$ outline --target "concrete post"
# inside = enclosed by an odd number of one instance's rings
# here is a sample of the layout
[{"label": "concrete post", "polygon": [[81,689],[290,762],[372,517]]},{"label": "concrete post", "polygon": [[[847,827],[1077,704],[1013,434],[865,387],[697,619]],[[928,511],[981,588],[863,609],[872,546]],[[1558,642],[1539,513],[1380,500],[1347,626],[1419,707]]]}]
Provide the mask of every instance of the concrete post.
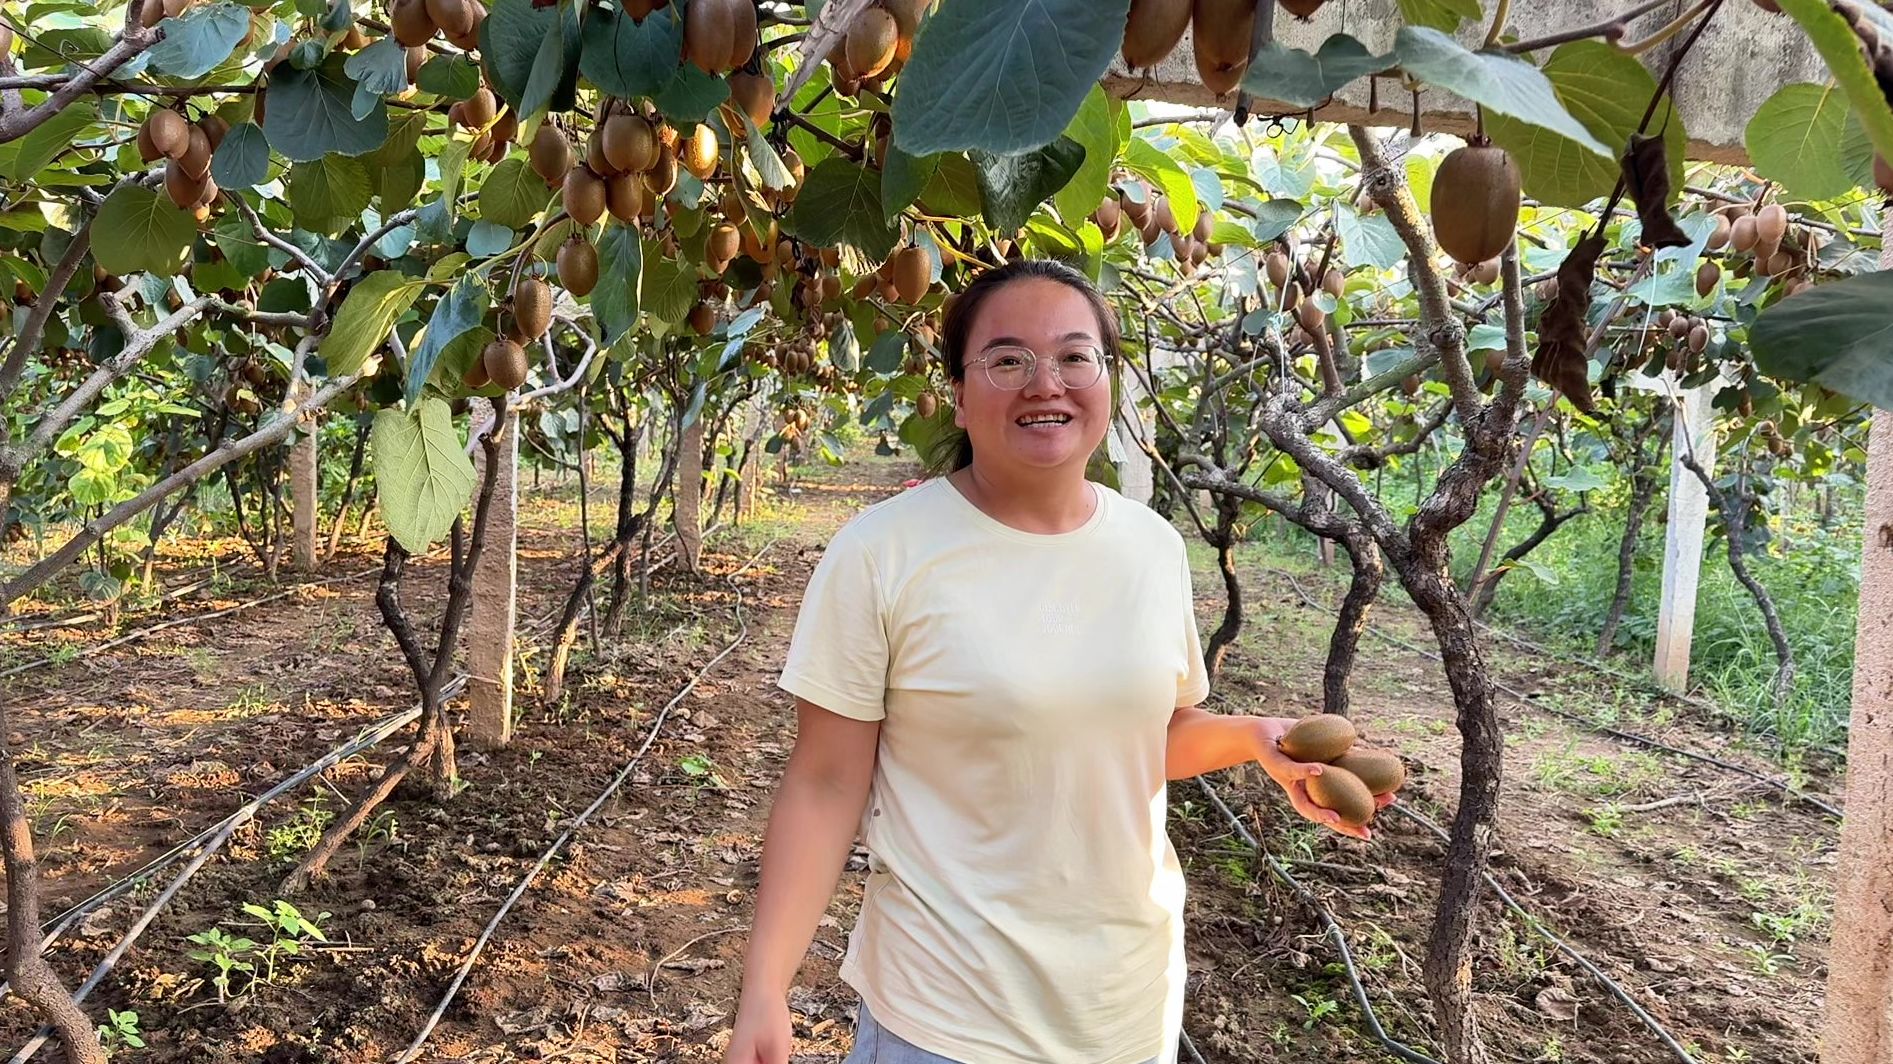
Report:
[{"label": "concrete post", "polygon": [[1694,615],[1702,560],[1708,505],[1707,494],[1693,473],[1681,463],[1692,443],[1697,462],[1713,475],[1715,446],[1711,405],[1713,384],[1683,392],[1675,414],[1672,455],[1672,468],[1661,600],[1654,660],[1655,681],[1666,690],[1681,692],[1687,688]]},{"label": "concrete post", "polygon": [[[310,415],[298,427],[299,435],[291,447],[290,472],[292,503],[292,561],[296,570],[309,571],[317,567],[317,532],[319,508],[319,459],[317,433],[319,429],[318,415]],[[298,381],[291,389],[291,402],[300,402],[309,389],[307,383]]]},{"label": "concrete post", "polygon": [[[519,431],[517,413],[508,410],[508,425],[498,453],[499,468],[487,520],[483,552],[473,575],[473,589],[467,626],[470,708],[463,736],[476,749],[496,749],[509,745],[512,731],[513,651],[517,604],[517,476]],[[491,407],[483,402],[475,404],[472,431],[483,434],[492,419]],[[475,447],[476,486],[484,481],[485,448]]]},{"label": "concrete post", "polygon": [[1111,429],[1112,456],[1117,467],[1120,494],[1148,506],[1154,495],[1154,464],[1144,451],[1141,441],[1154,438],[1154,426],[1141,415],[1140,403],[1148,396],[1141,379],[1134,372],[1123,376],[1118,416]]},{"label": "concrete post", "polygon": [[699,559],[701,544],[701,505],[703,481],[702,453],[704,442],[704,421],[699,417],[682,431],[673,490],[673,520],[679,540],[680,556],[687,570],[693,574],[699,572]]},{"label": "concrete post", "polygon": [[[1822,1064],[1879,1064],[1893,1058],[1893,412],[1876,410],[1870,430],[1862,569],[1858,609],[1845,813],[1839,844],[1833,931],[1829,947],[1825,1029],[1822,1041]],[[1893,269],[1893,243],[1881,252],[1882,269]],[[1893,209],[1886,210],[1883,224],[1893,224]]]}]

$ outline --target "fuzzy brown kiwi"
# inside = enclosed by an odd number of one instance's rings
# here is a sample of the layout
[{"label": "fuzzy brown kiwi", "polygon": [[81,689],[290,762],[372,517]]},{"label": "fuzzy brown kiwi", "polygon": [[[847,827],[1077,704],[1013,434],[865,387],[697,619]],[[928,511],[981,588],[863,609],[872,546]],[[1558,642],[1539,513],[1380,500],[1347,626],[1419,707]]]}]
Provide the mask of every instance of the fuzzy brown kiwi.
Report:
[{"label": "fuzzy brown kiwi", "polygon": [[721,153],[721,145],[713,127],[705,122],[696,125],[690,134],[681,141],[680,161],[686,170],[701,180],[706,180],[716,173]]},{"label": "fuzzy brown kiwi", "polygon": [[410,86],[414,85],[422,68],[426,63],[429,57],[428,50],[423,46],[407,46],[405,50],[405,64],[406,80]]},{"label": "fuzzy brown kiwi", "polygon": [[742,239],[737,227],[726,222],[714,227],[706,240],[706,255],[714,265],[715,272],[721,272],[722,267],[734,259],[741,249]]},{"label": "fuzzy brown kiwi", "polygon": [[752,73],[745,71],[738,71],[731,74],[728,79],[732,99],[759,129],[769,123],[775,107],[776,88],[772,78],[766,73]]},{"label": "fuzzy brown kiwi", "polygon": [[1706,297],[1714,291],[1720,280],[1721,274],[1720,268],[1716,262],[1710,259],[1704,259],[1696,271],[1695,287],[1699,297]]},{"label": "fuzzy brown kiwi", "polygon": [[1754,217],[1757,238],[1756,251],[1758,258],[1768,258],[1778,251],[1781,243],[1786,234],[1789,220],[1786,209],[1777,203],[1771,203],[1761,208]]},{"label": "fuzzy brown kiwi", "polygon": [[1321,284],[1322,289],[1337,300],[1343,297],[1345,289],[1345,276],[1339,268],[1330,266],[1323,276]]},{"label": "fuzzy brown kiwi", "polygon": [[736,28],[736,7],[738,3],[746,4],[748,0],[692,0],[685,12],[683,51],[689,60],[707,73],[719,74],[730,68],[726,65],[735,42]]},{"label": "fuzzy brown kiwi", "polygon": [[1282,753],[1294,760],[1305,762],[1328,762],[1345,754],[1358,738],[1358,731],[1348,718],[1333,714],[1318,714],[1299,720],[1281,739],[1278,744]]},{"label": "fuzzy brown kiwi", "polygon": [[883,9],[871,7],[859,13],[849,27],[845,38],[846,56],[849,68],[862,79],[878,76],[892,62],[899,39],[899,27],[892,14]]},{"label": "fuzzy brown kiwi", "polygon": [[499,115],[492,125],[490,131],[496,144],[510,146],[518,132],[518,124],[517,115],[509,109]]},{"label": "fuzzy brown kiwi", "polygon": [[489,382],[488,376],[485,366],[483,350],[482,357],[474,359],[464,373],[462,379],[463,384],[470,390],[476,390],[486,387]]},{"label": "fuzzy brown kiwi", "polygon": [[1126,65],[1133,70],[1155,66],[1172,52],[1191,22],[1192,0],[1132,0],[1127,17],[1122,52]]},{"label": "fuzzy brown kiwi", "polygon": [[473,11],[466,0],[423,0],[423,6],[429,18],[442,33],[449,36],[463,35],[474,27]]},{"label": "fuzzy brown kiwi", "polygon": [[1691,352],[1699,354],[1705,350],[1710,338],[1710,333],[1706,325],[1699,324],[1692,327],[1687,335],[1686,342]]},{"label": "fuzzy brown kiwi", "polygon": [[439,30],[426,9],[425,0],[394,0],[389,13],[390,32],[401,45],[409,48],[426,45]]},{"label": "fuzzy brown kiwi", "polygon": [[497,102],[491,90],[482,85],[475,93],[462,103],[466,123],[471,128],[483,128],[493,121],[497,111]]},{"label": "fuzzy brown kiwi", "polygon": [[1272,249],[1264,255],[1264,269],[1271,285],[1278,290],[1283,288],[1288,283],[1291,269],[1289,258],[1278,249]]},{"label": "fuzzy brown kiwi", "polygon": [[668,0],[624,0],[621,7],[634,21],[639,23],[651,13],[668,5]]},{"label": "fuzzy brown kiwi", "polygon": [[549,121],[543,121],[536,132],[528,153],[529,166],[549,185],[562,184],[572,164],[572,150],[564,134]]},{"label": "fuzzy brown kiwi", "polygon": [[1239,84],[1247,68],[1256,8],[1255,0],[1192,0],[1192,34],[1195,62],[1202,84],[1217,97],[1226,94]]},{"label": "fuzzy brown kiwi", "polygon": [[1713,218],[1712,229],[1707,239],[1706,244],[1707,250],[1718,251],[1727,246],[1731,238],[1733,224],[1730,218],[1724,214],[1715,214]]},{"label": "fuzzy brown kiwi", "polygon": [[660,146],[656,160],[652,167],[642,175],[646,188],[654,198],[666,195],[676,183],[678,172],[677,156],[669,146]]},{"label": "fuzzy brown kiwi", "polygon": [[938,411],[938,400],[933,392],[923,392],[916,400],[916,411],[922,419],[932,419]]},{"label": "fuzzy brown kiwi", "polygon": [[561,246],[556,257],[557,273],[561,283],[575,298],[581,298],[590,293],[596,284],[598,275],[598,261],[596,252],[590,243],[581,238],[574,238]]},{"label": "fuzzy brown kiwi", "polygon": [[513,290],[513,312],[517,334],[524,341],[536,340],[546,332],[550,325],[552,309],[552,294],[548,285],[535,277],[523,277]]},{"label": "fuzzy brown kiwi", "polygon": [[1358,827],[1366,825],[1377,811],[1373,793],[1361,779],[1346,769],[1329,766],[1318,775],[1309,777],[1305,782],[1310,799],[1317,805],[1335,812],[1344,823]]},{"label": "fuzzy brown kiwi", "polygon": [[1389,751],[1357,747],[1333,761],[1333,765],[1355,775],[1373,795],[1377,796],[1398,790],[1405,783],[1406,769],[1401,759]]},{"label": "fuzzy brown kiwi", "polygon": [[1486,286],[1492,285],[1498,281],[1500,270],[1500,262],[1496,259],[1488,259],[1475,265],[1472,269],[1470,275],[1475,284]]},{"label": "fuzzy brown kiwi", "polygon": [[603,180],[586,167],[579,166],[569,169],[563,181],[562,201],[565,212],[581,226],[594,225],[606,211],[606,190]]},{"label": "fuzzy brown kiwi", "polygon": [[150,131],[150,124],[148,120],[140,125],[135,139],[137,148],[141,161],[149,163],[165,156],[151,140]]},{"label": "fuzzy brown kiwi", "polygon": [[1301,19],[1309,19],[1327,0],[1280,0],[1280,6],[1290,14]]},{"label": "fuzzy brown kiwi", "polygon": [[634,224],[641,216],[644,208],[645,192],[641,177],[636,174],[622,173],[606,178],[606,198],[607,208],[614,218],[627,224]]},{"label": "fuzzy brown kiwi", "polygon": [[204,133],[213,154],[229,131],[229,123],[219,115],[211,113],[200,119],[197,125]]},{"label": "fuzzy brown kiwi", "polygon": [[1091,218],[1098,225],[1106,243],[1113,241],[1122,230],[1123,210],[1117,199],[1107,195],[1100,203]]},{"label": "fuzzy brown kiwi", "polygon": [[470,27],[466,32],[457,34],[446,34],[448,41],[464,52],[474,52],[480,49],[479,30],[487,16],[487,10],[481,0],[466,0],[466,5],[469,11]]},{"label": "fuzzy brown kiwi", "polygon": [[715,326],[715,311],[707,302],[698,301],[690,310],[687,318],[687,322],[693,331],[700,336],[708,335]]},{"label": "fuzzy brown kiwi", "polygon": [[609,117],[601,128],[599,136],[601,149],[614,168],[622,172],[641,173],[650,169],[657,161],[660,147],[656,131],[648,120],[641,116],[632,114],[616,114]]},{"label": "fuzzy brown kiwi", "polygon": [[1442,162],[1435,176],[1430,198],[1435,236],[1443,250],[1458,262],[1478,263],[1497,258],[1513,240],[1521,204],[1519,169],[1505,150],[1491,145],[1468,145],[1451,152]]},{"label": "fuzzy brown kiwi", "polygon": [[892,260],[891,279],[902,303],[910,305],[919,303],[926,295],[931,285],[932,261],[927,251],[920,247],[908,247],[896,253]]},{"label": "fuzzy brown kiwi", "polygon": [[1757,245],[1759,238],[1755,217],[1749,215],[1743,215],[1735,218],[1731,226],[1730,246],[1735,252],[1744,253],[1753,251]]},{"label": "fuzzy brown kiwi", "polygon": [[503,337],[491,341],[483,350],[481,360],[490,383],[507,391],[512,391],[525,383],[530,367],[525,351],[521,345]]},{"label": "fuzzy brown kiwi", "polygon": [[149,132],[151,143],[162,156],[173,159],[181,158],[190,148],[190,126],[178,112],[167,110],[153,110],[147,118],[144,126]]},{"label": "fuzzy brown kiwi", "polygon": [[1296,317],[1302,328],[1312,336],[1318,334],[1325,328],[1326,314],[1314,300],[1310,299],[1301,302],[1296,308]]},{"label": "fuzzy brown kiwi", "polygon": [[179,209],[190,210],[200,202],[207,183],[207,177],[191,176],[177,159],[168,160],[164,169],[164,184],[167,195]]}]

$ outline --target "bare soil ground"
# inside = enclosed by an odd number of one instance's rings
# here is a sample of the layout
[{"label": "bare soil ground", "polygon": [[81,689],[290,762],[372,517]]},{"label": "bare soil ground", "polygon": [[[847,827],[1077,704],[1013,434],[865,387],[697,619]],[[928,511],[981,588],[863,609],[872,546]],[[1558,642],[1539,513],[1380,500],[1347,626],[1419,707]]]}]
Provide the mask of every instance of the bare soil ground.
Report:
[{"label": "bare soil ground", "polygon": [[[91,1011],[137,1010],[146,1050],[118,1049],[118,1059],[165,1061],[390,1061],[409,1044],[488,920],[546,847],[634,753],[658,709],[738,632],[730,573],[739,568],[747,636],[679,706],[628,783],[509,913],[420,1057],[425,1060],[716,1061],[727,1038],[769,800],[793,742],[793,706],[773,687],[803,585],[833,527],[910,476],[908,465],[875,460],[810,471],[793,494],[766,489],[760,519],[711,538],[701,583],[667,567],[654,576],[649,607],[597,653],[581,649],[558,704],[538,697],[545,641],[529,637],[520,654],[519,739],[502,753],[461,752],[466,789],[445,806],[397,799],[295,905],[321,922],[330,942],[278,963],[274,978],[223,1004],[186,937],[218,926],[267,944],[271,934],[241,906],[274,902],[279,881],[317,832],[405,741],[398,735],[273,804],[183,890],[92,1000]],[[1532,913],[1601,966],[1705,1061],[1813,1062],[1834,830],[1827,820],[1718,773],[1625,747],[1538,712],[1510,706],[1505,813],[1496,874]],[[131,872],[412,699],[411,683],[374,609],[369,575],[0,680],[20,740],[51,915]],[[1233,834],[1193,783],[1172,788],[1173,834],[1190,876],[1191,994],[1186,1028],[1209,1061],[1268,1061],[1318,1052],[1338,1062],[1393,1060],[1371,1041],[1319,924]],[[1433,1053],[1419,977],[1442,847],[1421,829],[1386,814],[1368,846],[1299,826],[1246,769],[1215,784],[1342,921],[1381,1021],[1395,1037]],[[1654,1037],[1573,963],[1493,906],[1483,924],[1474,983],[1493,1043],[1506,1061],[1640,1062],[1667,1059]],[[1307,606],[1257,552],[1245,574],[1250,622],[1212,701],[1216,709],[1297,715],[1316,707],[1329,615]],[[1373,741],[1398,748],[1414,768],[1407,800],[1443,823],[1458,784],[1451,702],[1438,666],[1410,651],[1370,641],[1355,682],[1356,715]],[[1555,663],[1493,650],[1500,674],[1562,707],[1777,773],[1781,769],[1706,722]],[[847,1049],[855,995],[835,975],[860,894],[852,873],[838,891],[793,995],[801,1062],[836,1062]],[[554,614],[578,570],[576,492],[552,483],[522,495],[521,615],[525,624]],[[276,591],[247,578],[110,621],[0,633],[0,667]],[[158,890],[148,885],[86,921],[52,955],[71,983],[80,980]],[[437,557],[417,564],[403,586],[417,617],[439,603],[445,564]],[[1374,624],[1421,646],[1429,639],[1404,607],[1383,605]],[[329,566],[323,578],[373,568],[379,549],[368,543]],[[1196,575],[1205,632],[1222,610],[1207,566]],[[31,1032],[22,1009],[0,1009],[0,1035],[16,1045]],[[200,556],[169,560],[173,587],[206,564]],[[609,496],[593,496],[593,531],[610,526]],[[1335,598],[1323,576],[1302,576],[1317,598]]]}]

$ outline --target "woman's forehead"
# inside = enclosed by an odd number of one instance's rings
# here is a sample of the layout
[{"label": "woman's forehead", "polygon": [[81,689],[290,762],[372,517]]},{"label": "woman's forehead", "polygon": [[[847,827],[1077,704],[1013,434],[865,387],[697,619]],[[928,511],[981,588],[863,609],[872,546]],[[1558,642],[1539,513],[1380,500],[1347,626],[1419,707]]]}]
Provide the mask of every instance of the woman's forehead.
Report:
[{"label": "woman's forehead", "polygon": [[1042,342],[1062,342],[1072,338],[1100,339],[1097,317],[1090,303],[1081,293],[1055,281],[1032,279],[1007,285],[991,294],[980,307],[969,338],[975,347],[983,347],[997,339],[1011,338],[1029,343]]}]

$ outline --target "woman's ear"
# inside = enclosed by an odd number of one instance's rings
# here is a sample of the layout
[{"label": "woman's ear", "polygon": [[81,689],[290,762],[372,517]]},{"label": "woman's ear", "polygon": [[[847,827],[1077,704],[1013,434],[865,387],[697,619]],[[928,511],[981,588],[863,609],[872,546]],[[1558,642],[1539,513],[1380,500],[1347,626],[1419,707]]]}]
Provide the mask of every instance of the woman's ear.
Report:
[{"label": "woman's ear", "polygon": [[951,381],[953,400],[953,414],[955,427],[965,428],[963,397],[965,388],[964,381]]}]

